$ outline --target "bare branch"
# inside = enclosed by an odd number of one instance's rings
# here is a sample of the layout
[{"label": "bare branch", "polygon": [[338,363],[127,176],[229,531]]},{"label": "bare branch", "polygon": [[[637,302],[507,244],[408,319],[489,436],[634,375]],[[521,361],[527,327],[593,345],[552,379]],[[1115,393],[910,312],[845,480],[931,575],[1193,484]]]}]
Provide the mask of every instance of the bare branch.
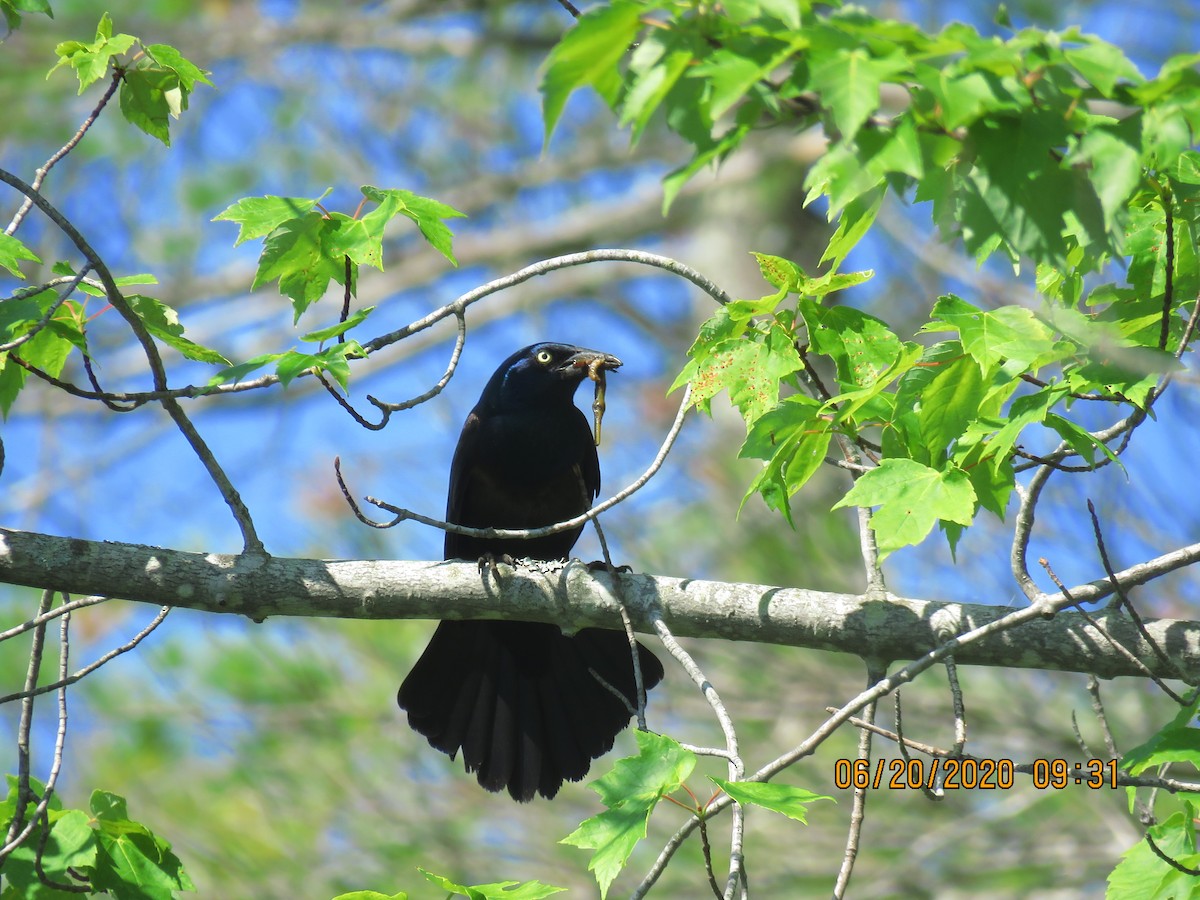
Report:
[{"label": "bare branch", "polygon": [[[113,659],[133,649],[155,630],[171,611],[172,607],[164,606],[150,624],[126,643],[108,652],[92,663],[69,675],[62,674],[57,682],[37,687],[31,690],[27,686],[25,690],[0,697],[0,704],[62,689],[77,682]],[[67,611],[63,618],[68,618],[71,612]]]},{"label": "bare branch", "polygon": [[[120,72],[114,71],[109,85],[97,104],[85,119],[79,128],[67,143],[52,155],[36,172],[31,186],[35,191],[39,190],[49,171],[79,143],[96,120],[121,83],[122,77]],[[27,196],[3,233],[10,236],[14,234],[33,205],[33,199]]]},{"label": "bare branch", "polygon": [[[93,542],[0,528],[0,582],[58,589],[259,618],[275,615],[384,619],[508,619],[612,628],[620,616],[611,599],[592,589],[592,581],[609,578],[573,561],[560,570],[516,567],[500,588],[481,578],[475,563],[368,560],[325,561],[179,551],[113,542]],[[618,575],[636,628],[645,634],[654,630],[648,611],[657,605],[666,624],[675,635],[764,642],[888,658],[920,657],[918,672],[953,653],[957,664],[1036,668],[1144,678],[1146,673],[1112,649],[1100,628],[1157,675],[1162,664],[1127,618],[1108,612],[1096,613],[1090,622],[1077,612],[1054,612],[1075,602],[1100,600],[1112,590],[1107,579],[1071,588],[1071,598],[1047,594],[1037,605],[1019,609],[888,597],[883,599],[799,589],[632,574]],[[1167,649],[1187,682],[1200,682],[1200,622],[1148,618],[1146,632]],[[1200,559],[1200,546],[1193,546],[1115,573],[1125,588]],[[902,684],[911,669],[896,676]],[[1019,634],[1004,633],[1020,625]]]}]

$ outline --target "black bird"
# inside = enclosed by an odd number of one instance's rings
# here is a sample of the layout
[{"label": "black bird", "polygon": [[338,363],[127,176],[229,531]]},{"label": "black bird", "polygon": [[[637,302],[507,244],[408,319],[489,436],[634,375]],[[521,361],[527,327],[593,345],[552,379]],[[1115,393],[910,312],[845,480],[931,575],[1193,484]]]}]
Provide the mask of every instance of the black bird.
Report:
[{"label": "black bird", "polygon": [[[398,692],[398,704],[407,711],[410,726],[453,759],[461,749],[466,768],[489,791],[507,790],[516,801],[530,801],[536,793],[552,799],[565,780],[578,781],[587,773],[591,760],[607,752],[630,718],[629,708],[591,674],[592,670],[637,706],[630,645],[623,632],[590,628],[567,636],[554,624],[503,621],[443,621]],[[571,518],[587,510],[600,489],[599,457],[586,416],[574,405],[574,392],[587,375],[622,365],[615,356],[558,343],[538,343],[516,352],[499,366],[464,424],[451,466],[446,520],[466,526],[523,529],[541,527]],[[567,558],[582,527],[534,539],[485,539],[446,532],[444,558],[487,561],[504,556],[550,560]],[[638,643],[641,672],[647,690],[661,680],[664,670],[656,657]]]}]

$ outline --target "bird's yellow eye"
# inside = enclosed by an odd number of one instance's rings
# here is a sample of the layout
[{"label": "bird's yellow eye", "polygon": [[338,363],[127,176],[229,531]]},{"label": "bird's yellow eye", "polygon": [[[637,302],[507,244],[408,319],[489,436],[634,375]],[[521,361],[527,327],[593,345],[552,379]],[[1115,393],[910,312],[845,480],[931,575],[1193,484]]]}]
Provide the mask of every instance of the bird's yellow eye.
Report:
[{"label": "bird's yellow eye", "polygon": [[553,360],[553,354],[547,350],[537,352],[536,359],[540,364],[547,365]]}]

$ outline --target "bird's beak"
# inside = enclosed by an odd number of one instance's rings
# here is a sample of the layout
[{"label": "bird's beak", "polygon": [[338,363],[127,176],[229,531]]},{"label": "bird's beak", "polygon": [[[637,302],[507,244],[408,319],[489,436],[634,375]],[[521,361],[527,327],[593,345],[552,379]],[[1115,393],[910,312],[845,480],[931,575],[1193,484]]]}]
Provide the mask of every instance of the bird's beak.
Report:
[{"label": "bird's beak", "polygon": [[565,361],[560,368],[566,373],[573,369],[585,369],[588,377],[594,381],[599,382],[603,371],[617,369],[622,365],[622,361],[613,355],[591,350],[580,350]]},{"label": "bird's beak", "polygon": [[605,409],[605,371],[618,369],[622,364],[621,360],[613,355],[591,350],[580,350],[565,361],[561,369],[565,373],[577,368],[586,370],[587,375],[595,384],[595,397],[592,406],[594,418],[594,438],[596,445],[600,445],[601,433],[601,424]]}]

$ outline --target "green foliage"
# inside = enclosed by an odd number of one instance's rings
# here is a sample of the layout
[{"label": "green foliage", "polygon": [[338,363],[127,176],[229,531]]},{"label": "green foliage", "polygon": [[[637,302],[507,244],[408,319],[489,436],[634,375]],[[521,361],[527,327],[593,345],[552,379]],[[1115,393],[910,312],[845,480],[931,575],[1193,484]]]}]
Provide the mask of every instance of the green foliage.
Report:
[{"label": "green foliage", "polygon": [[[872,470],[838,505],[878,506],[872,521],[883,555],[921,540],[939,523],[952,547],[982,508],[1003,516],[1025,441],[1061,441],[1087,468],[1116,460],[1114,452],[1090,434],[1076,408],[1099,402],[1121,415],[1147,410],[1165,376],[1179,368],[1176,355],[1200,280],[1196,258],[1200,157],[1190,146],[1200,120],[1200,81],[1195,56],[1174,57],[1151,79],[1142,75],[1117,47],[1077,30],[1022,29],[1000,39],[956,23],[936,33],[853,9],[800,3],[739,2],[720,12],[695,4],[623,0],[582,15],[551,54],[541,83],[548,134],[571,91],[591,86],[611,105],[636,142],[656,117],[691,145],[692,157],[664,180],[665,204],[696,171],[725,159],[760,125],[822,126],[832,143],[807,176],[808,201],[823,198],[837,227],[824,252],[825,274],[811,277],[789,262],[759,254],[763,275],[777,293],[729,304],[704,324],[674,387],[690,382],[693,402],[703,410],[723,391],[745,419],[748,434],[740,455],[765,462],[749,489],[791,521],[789,499],[809,481],[835,438],[862,456]],[[1041,306],[1012,305],[986,310],[958,296],[942,297],[912,342],[882,320],[831,300],[831,295],[866,280],[868,272],[844,279],[836,270],[873,223],[886,196],[924,203],[944,238],[958,240],[980,263],[997,252],[1014,266],[1033,263]],[[1092,107],[1098,102],[1129,108],[1120,118]],[[1124,283],[1104,279],[1124,265]],[[905,98],[884,107],[885,92]]]},{"label": "green foliage", "polygon": [[[360,187],[365,201],[376,206],[360,218],[326,210],[320,204],[330,190],[315,198],[268,196],[242,199],[214,217],[214,221],[232,221],[240,226],[235,245],[247,240],[265,238],[251,289],[276,281],[282,294],[292,301],[294,321],[327,292],[331,280],[344,285],[351,294],[355,293],[359,265],[368,265],[383,271],[382,246],[385,226],[398,215],[412,220],[428,243],[455,266],[451,233],[443,220],[464,215],[446,204],[400,189],[382,189],[367,185]],[[340,343],[312,354],[293,350],[261,355],[249,361],[223,369],[210,380],[210,386],[239,381],[248,374],[274,362],[276,375],[285,386],[300,374],[312,371],[329,373],[345,389],[350,373],[348,360],[366,355],[357,341],[344,341],[345,332],[364,321],[372,307],[357,311],[336,324],[304,334],[300,340],[318,343],[337,337]]]},{"label": "green foliage", "polygon": [[714,777],[710,779],[740,804],[758,806],[777,812],[807,825],[807,812],[809,804],[821,800],[833,800],[832,797],[820,795],[788,785],[763,782],[732,782]]},{"label": "green foliage", "polygon": [[638,730],[636,734],[639,750],[638,755],[618,760],[611,771],[589,785],[600,797],[606,808],[604,812],[586,820],[571,834],[562,839],[562,843],[595,851],[589,863],[599,885],[602,898],[607,896],[608,889],[627,861],[634,847],[645,835],[650,815],[663,797],[679,788],[695,766],[695,756],[668,737]]},{"label": "green foliage", "polygon": [[0,12],[4,17],[6,26],[9,31],[14,31],[19,27],[22,21],[21,17],[22,13],[37,13],[46,15],[53,18],[53,14],[48,0],[0,0]]},{"label": "green foliage", "polygon": [[[80,94],[108,73],[111,65],[116,78],[120,79],[120,108],[127,121],[166,144],[170,145],[169,122],[188,108],[189,98],[197,82],[212,86],[205,72],[184,57],[173,47],[163,44],[144,45],[138,37],[123,33],[114,34],[111,18],[105,13],[101,18],[93,42],[73,40],[60,43],[55,49],[59,59],[49,74],[61,67],[73,68],[78,78]],[[128,61],[118,63],[115,59],[130,53],[136,47],[136,51]]]},{"label": "green foliage", "polygon": [[41,262],[40,258],[28,248],[18,239],[9,235],[0,233],[0,265],[15,277],[25,279],[19,267],[21,261]]},{"label": "green foliage", "polygon": [[[1127,851],[1109,877],[1105,896],[1110,900],[1179,900],[1200,897],[1200,884],[1196,877],[1171,865],[1154,852],[1146,840],[1142,840]],[[1149,828],[1147,834],[1157,845],[1158,849],[1180,865],[1194,869],[1200,866],[1200,853],[1197,853],[1194,820],[1197,812],[1194,804],[1183,800],[1184,810]]]},{"label": "green foliage", "polygon": [[[124,900],[170,900],[180,891],[196,890],[170,844],[144,825],[129,818],[124,798],[105,791],[94,791],[87,810],[64,810],[56,795],[52,797],[45,814],[49,832],[39,854],[38,840],[27,841],[14,850],[2,870],[8,884],[3,897],[51,898],[80,895],[52,887],[55,883],[75,889],[83,885],[88,896],[105,895]],[[16,814],[19,797],[17,778],[8,775],[9,794],[0,808],[0,832],[6,833]],[[26,823],[38,804],[36,799],[30,799],[22,815]],[[31,779],[29,788],[39,796],[45,791],[45,786]]]},{"label": "green foliage", "polygon": [[563,891],[565,889],[534,881],[522,883],[509,881],[469,886],[461,885],[441,876],[421,869],[422,874],[432,883],[454,895],[467,896],[470,900],[538,900]]},{"label": "green foliage", "polygon": [[[111,312],[111,305],[102,306],[98,311],[89,309],[88,297],[107,300],[105,289],[82,279],[77,288],[85,296],[82,302],[69,299],[61,301],[56,290],[46,289],[13,297],[0,304],[0,345],[11,346],[10,350],[0,352],[0,412],[6,417],[27,379],[29,371],[9,358],[14,353],[27,364],[52,377],[61,376],[73,349],[87,355],[87,324],[94,316]],[[188,359],[206,363],[228,365],[228,360],[215,350],[199,345],[184,336],[184,328],[175,310],[158,300],[142,294],[129,294],[116,297],[138,320],[147,332]],[[158,283],[152,275],[140,274],[113,278],[116,288]],[[54,275],[73,278],[76,274],[70,265],[59,262],[52,267]]]},{"label": "green foliage", "polygon": [[364,198],[377,206],[360,219],[324,209],[319,203],[330,191],[314,199],[271,196],[242,199],[213,218],[239,224],[238,244],[249,239],[266,237],[251,289],[278,281],[280,293],[292,300],[295,321],[328,290],[330,279],[346,286],[348,273],[351,291],[356,283],[358,266],[365,263],[382,271],[382,243],[385,226],[399,214],[413,221],[429,243],[451,263],[457,265],[451,250],[451,233],[442,220],[464,215],[446,205],[404,190],[361,187]]}]

